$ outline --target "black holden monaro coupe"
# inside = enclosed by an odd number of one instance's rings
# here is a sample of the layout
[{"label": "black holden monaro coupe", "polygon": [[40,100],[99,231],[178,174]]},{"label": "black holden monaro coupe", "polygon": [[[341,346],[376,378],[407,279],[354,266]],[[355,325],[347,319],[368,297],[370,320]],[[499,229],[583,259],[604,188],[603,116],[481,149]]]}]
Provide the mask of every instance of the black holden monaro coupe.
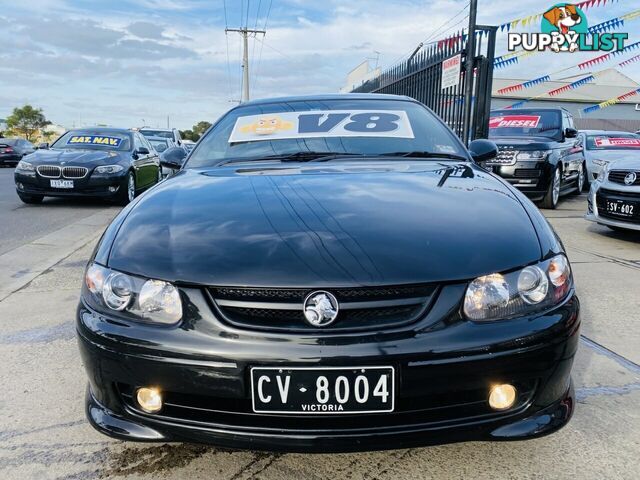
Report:
[{"label": "black holden monaro coupe", "polygon": [[575,400],[570,373],[579,338],[579,306],[568,261],[559,238],[533,204],[506,182],[475,164],[497,155],[495,144],[485,140],[472,141],[469,151],[431,111],[410,98],[384,95],[328,95],[254,101],[230,110],[206,133],[177,174],[132,202],[106,230],[87,268],[76,320],[79,345],[88,375],[87,414],[93,426],[107,435],[135,441],[188,441],[259,450],[331,452],[397,448],[469,440],[527,439],[551,433],[566,425],[574,410]]},{"label": "black holden monaro coupe", "polygon": [[73,130],[66,132],[49,147],[38,150],[19,162],[14,173],[17,194],[24,203],[33,204],[41,203],[44,197],[96,197],[114,200],[119,203],[126,204],[133,200],[138,193],[158,183],[162,178],[158,155],[145,138],[140,133],[126,129],[103,127],[93,127]]}]

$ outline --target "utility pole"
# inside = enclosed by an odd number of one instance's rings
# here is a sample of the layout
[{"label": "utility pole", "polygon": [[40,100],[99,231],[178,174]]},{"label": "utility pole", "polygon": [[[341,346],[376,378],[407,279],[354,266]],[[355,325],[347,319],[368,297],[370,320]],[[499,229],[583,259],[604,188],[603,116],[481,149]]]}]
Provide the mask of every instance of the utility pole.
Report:
[{"label": "utility pole", "polygon": [[472,108],[473,98],[474,74],[475,40],[477,9],[477,0],[470,0],[469,21],[466,58],[465,67],[465,98],[463,124],[464,129],[463,134],[463,141],[467,147],[471,139],[471,128],[470,128]]},{"label": "utility pole", "polygon": [[249,88],[249,69],[248,46],[248,38],[249,34],[257,35],[258,34],[265,34],[266,30],[259,30],[249,29],[245,27],[236,29],[228,28],[225,29],[225,33],[230,32],[237,32],[241,34],[243,38],[243,97],[242,101],[245,102],[249,101],[250,97]]}]

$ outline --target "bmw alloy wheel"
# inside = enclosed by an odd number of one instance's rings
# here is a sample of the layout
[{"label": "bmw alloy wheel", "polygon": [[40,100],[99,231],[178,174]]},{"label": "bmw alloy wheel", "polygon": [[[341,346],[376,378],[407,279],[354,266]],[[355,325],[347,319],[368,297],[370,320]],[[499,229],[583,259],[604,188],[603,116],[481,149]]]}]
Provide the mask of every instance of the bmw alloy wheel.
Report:
[{"label": "bmw alloy wheel", "polygon": [[129,202],[133,201],[135,197],[135,178],[133,173],[131,172],[129,175],[128,179],[127,188],[127,197]]}]

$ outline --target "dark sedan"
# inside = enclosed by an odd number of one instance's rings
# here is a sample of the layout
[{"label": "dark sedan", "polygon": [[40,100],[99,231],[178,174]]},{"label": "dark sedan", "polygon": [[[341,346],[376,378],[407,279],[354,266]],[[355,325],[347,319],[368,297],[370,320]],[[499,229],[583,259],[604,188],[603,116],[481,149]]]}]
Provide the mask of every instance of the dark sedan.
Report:
[{"label": "dark sedan", "polygon": [[158,155],[145,138],[140,133],[124,129],[100,128],[71,130],[65,133],[48,149],[41,149],[18,163],[15,172],[15,180],[18,197],[25,203],[40,203],[45,196],[75,196],[108,198],[125,205],[133,200],[138,193],[158,183],[161,179],[161,172]]},{"label": "dark sedan", "polygon": [[27,140],[15,138],[0,138],[0,165],[16,165],[25,156],[34,152],[35,148],[33,144]]},{"label": "dark sedan", "polygon": [[[579,338],[579,303],[563,245],[535,206],[510,184],[475,164],[497,155],[495,143],[476,139],[468,150],[429,109],[406,97],[355,94],[300,97],[249,102],[228,111],[201,139],[180,171],[122,212],[106,230],[86,270],[76,321],[79,345],[89,381],[86,399],[89,422],[104,434],[135,441],[191,441],[258,450],[329,452],[398,448],[467,440],[509,440],[533,438],[554,432],[566,424],[574,411],[575,400],[570,373]],[[178,162],[168,154],[164,164]]]}]

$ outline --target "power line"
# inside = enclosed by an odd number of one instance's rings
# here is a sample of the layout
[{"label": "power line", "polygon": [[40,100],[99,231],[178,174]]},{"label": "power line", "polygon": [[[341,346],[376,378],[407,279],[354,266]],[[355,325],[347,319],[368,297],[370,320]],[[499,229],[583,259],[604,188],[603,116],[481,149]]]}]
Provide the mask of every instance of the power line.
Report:
[{"label": "power line", "polygon": [[242,98],[245,102],[250,99],[249,90],[249,65],[248,42],[248,37],[251,33],[256,39],[258,34],[265,34],[266,30],[258,30],[245,28],[226,28],[224,32],[236,32],[241,34],[242,38],[242,73],[243,71],[242,80]]},{"label": "power line", "polygon": [[[260,77],[262,57],[263,47],[264,49],[264,43],[261,42],[259,51],[258,58],[257,66],[255,76],[255,81],[256,89],[258,84]],[[267,9],[267,13],[264,21],[263,30],[267,31],[267,25],[273,3],[273,0],[270,0],[269,5]],[[254,43],[256,39],[257,41],[257,37],[254,37]]]}]

